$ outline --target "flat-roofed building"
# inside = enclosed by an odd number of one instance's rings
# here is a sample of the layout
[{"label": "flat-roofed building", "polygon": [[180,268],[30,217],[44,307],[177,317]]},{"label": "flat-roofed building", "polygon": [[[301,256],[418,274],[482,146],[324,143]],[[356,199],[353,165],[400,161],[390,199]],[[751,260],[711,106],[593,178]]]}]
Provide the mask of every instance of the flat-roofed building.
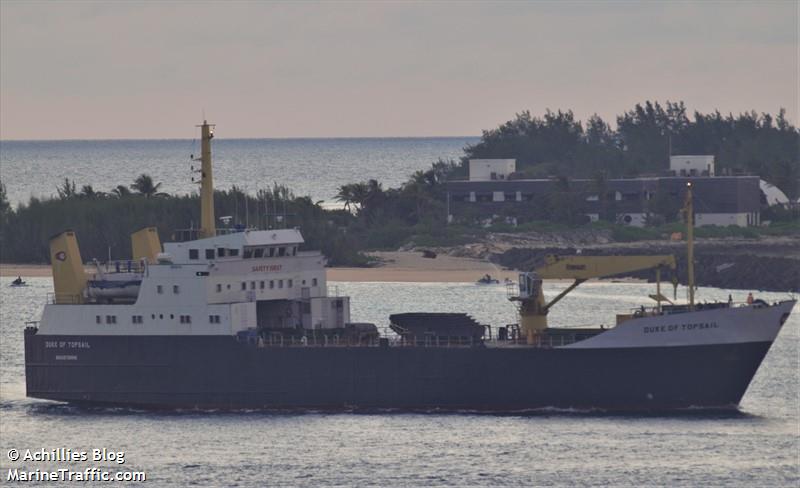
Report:
[{"label": "flat-roofed building", "polygon": [[[651,216],[667,207],[677,212],[684,202],[687,182],[692,181],[696,225],[743,226],[760,225],[760,179],[756,176],[688,177],[681,176],[620,179],[609,179],[603,184],[606,194],[603,199],[598,193],[598,182],[588,179],[569,180],[569,190],[581,204],[579,209],[590,220],[598,220],[602,214],[611,212],[618,223],[635,226],[644,226]],[[515,180],[475,181],[451,181],[447,183],[449,221],[478,217],[486,219],[496,216],[507,216],[520,224],[536,205],[543,205],[547,198],[557,192],[564,193],[558,181],[551,179],[519,179]]]}]

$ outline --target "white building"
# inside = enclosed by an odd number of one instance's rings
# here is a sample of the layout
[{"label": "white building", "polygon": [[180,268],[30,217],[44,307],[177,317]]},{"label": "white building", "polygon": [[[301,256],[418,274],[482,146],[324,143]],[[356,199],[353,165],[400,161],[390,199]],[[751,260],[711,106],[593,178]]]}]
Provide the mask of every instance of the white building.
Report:
[{"label": "white building", "polygon": [[676,155],[670,157],[670,169],[677,176],[715,176],[715,157],[712,155]]},{"label": "white building", "polygon": [[469,159],[469,181],[480,181],[507,180],[509,175],[516,171],[516,159]]}]

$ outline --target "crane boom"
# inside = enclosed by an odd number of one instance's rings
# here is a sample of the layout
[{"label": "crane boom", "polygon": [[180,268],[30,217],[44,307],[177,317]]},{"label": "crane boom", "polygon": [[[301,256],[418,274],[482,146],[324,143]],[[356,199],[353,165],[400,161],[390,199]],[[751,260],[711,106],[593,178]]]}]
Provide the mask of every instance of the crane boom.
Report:
[{"label": "crane boom", "polygon": [[[511,300],[519,303],[520,325],[529,343],[533,343],[536,334],[547,328],[547,316],[549,309],[575,288],[588,279],[607,277],[640,270],[656,268],[657,272],[657,294],[652,296],[660,303],[664,299],[660,292],[660,268],[671,268],[674,277],[677,266],[674,256],[670,255],[600,256],[587,256],[577,255],[563,256],[547,255],[544,263],[532,272],[520,274],[519,295],[511,297]],[[571,279],[575,281],[550,301],[546,302],[541,284],[543,279]]]},{"label": "crane boom", "polygon": [[656,255],[648,256],[644,255],[630,256],[584,256],[578,255],[562,256],[548,255],[545,259],[545,264],[535,269],[536,274],[543,279],[563,279],[586,280],[594,278],[601,278],[646,269],[662,267],[669,267],[674,271],[676,267],[676,261],[673,255]]}]

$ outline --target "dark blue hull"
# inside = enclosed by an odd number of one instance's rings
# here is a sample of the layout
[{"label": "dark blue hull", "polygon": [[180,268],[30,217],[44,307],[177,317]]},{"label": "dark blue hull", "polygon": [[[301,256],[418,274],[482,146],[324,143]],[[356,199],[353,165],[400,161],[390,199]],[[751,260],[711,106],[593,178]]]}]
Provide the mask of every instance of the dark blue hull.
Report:
[{"label": "dark blue hull", "polygon": [[770,346],[769,342],[681,347],[597,349],[556,349],[517,347],[259,347],[225,336],[42,336],[29,329],[25,336],[27,396],[69,402],[149,408],[255,409],[421,409],[511,411],[549,407],[620,410],[665,410],[692,407],[731,408],[738,404]]}]

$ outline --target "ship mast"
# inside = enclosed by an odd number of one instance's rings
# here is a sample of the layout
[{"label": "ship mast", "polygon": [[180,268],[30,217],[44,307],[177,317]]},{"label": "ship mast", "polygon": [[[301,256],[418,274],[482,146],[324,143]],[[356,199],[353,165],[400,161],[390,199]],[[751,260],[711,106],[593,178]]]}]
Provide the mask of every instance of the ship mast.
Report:
[{"label": "ship mast", "polygon": [[216,235],[214,210],[214,202],[211,153],[211,140],[213,137],[213,124],[209,124],[204,119],[201,129],[201,226],[200,233],[202,237],[213,237]]},{"label": "ship mast", "polygon": [[694,262],[693,213],[692,183],[687,181],[687,190],[684,210],[686,215],[687,231],[687,265],[689,305],[690,310],[694,310],[694,293],[695,289]]}]

